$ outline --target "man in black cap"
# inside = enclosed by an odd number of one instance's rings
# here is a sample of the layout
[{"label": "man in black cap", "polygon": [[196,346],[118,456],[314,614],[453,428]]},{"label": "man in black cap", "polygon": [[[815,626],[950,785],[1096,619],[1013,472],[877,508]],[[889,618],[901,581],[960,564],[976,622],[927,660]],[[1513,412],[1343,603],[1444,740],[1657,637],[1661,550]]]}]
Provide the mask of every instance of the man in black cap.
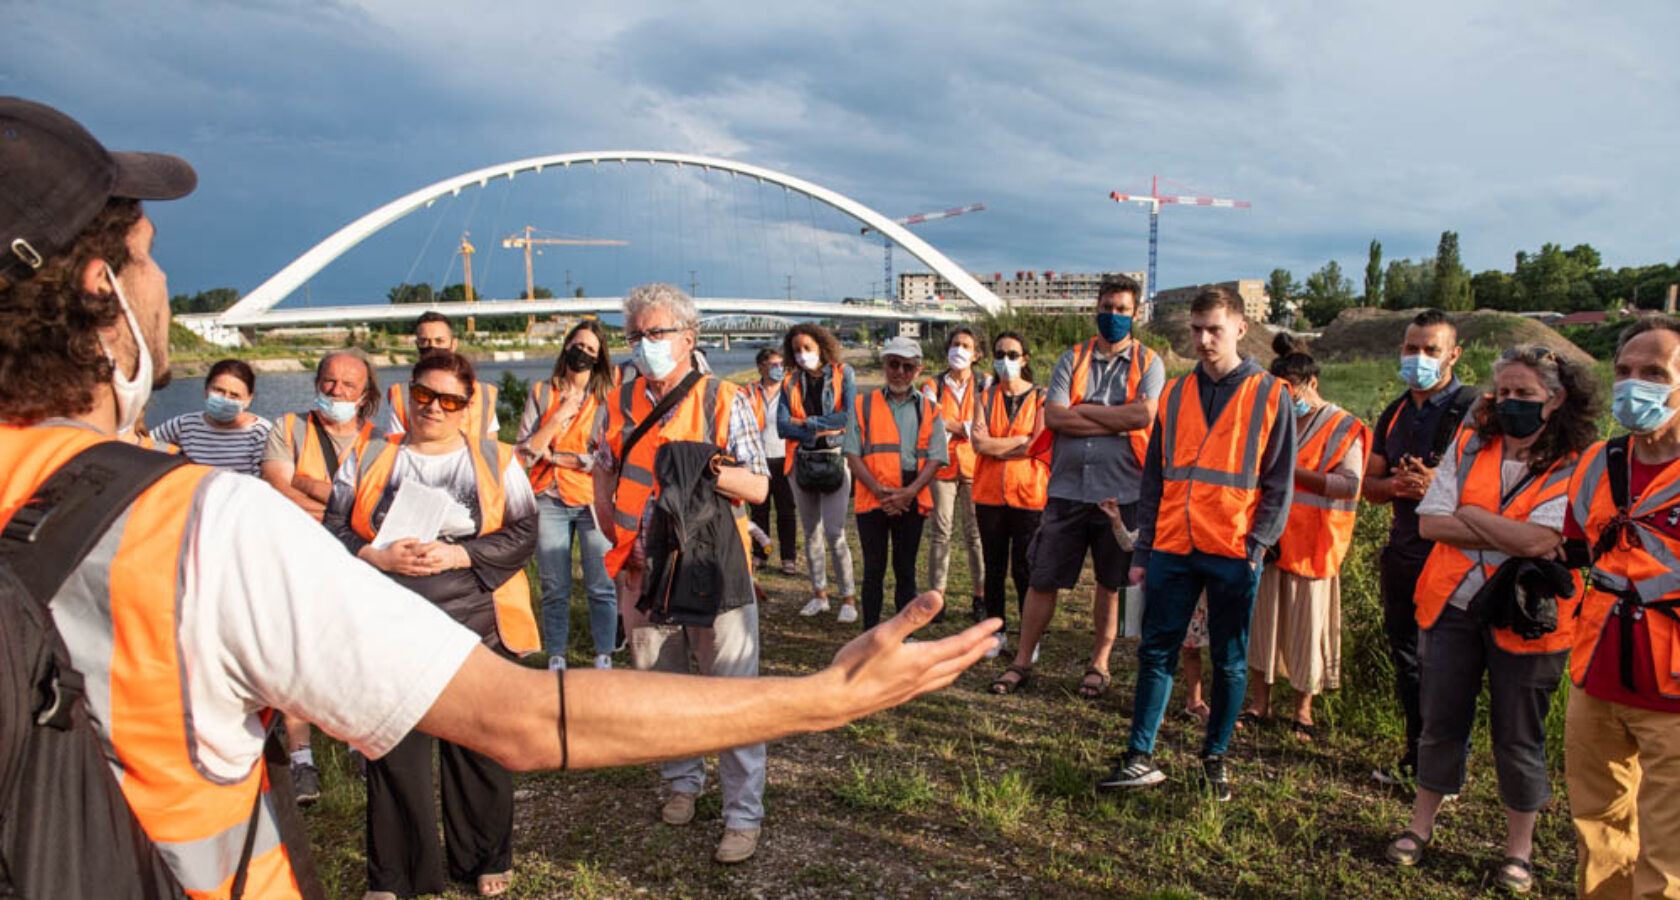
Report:
[{"label": "man in black cap", "polygon": [[[86,698],[130,806],[184,887],[196,896],[228,897],[245,846],[244,897],[295,896],[300,846],[284,844],[261,769],[262,714],[271,709],[300,716],[378,757],[414,728],[485,753],[511,768],[590,767],[685,757],[840,724],[947,684],[984,654],[995,619],[940,642],[903,642],[941,608],[938,594],[924,595],[899,617],[845,646],[828,669],[807,678],[717,679],[617,670],[553,673],[521,668],[494,655],[444,613],[353,558],[307,515],[256,478],[182,464],[142,491],[49,602],[52,617],[87,685]],[[194,190],[197,178],[188,163],[168,155],[110,153],[81,126],[55,109],[0,96],[0,526],[28,503],[33,514],[54,501],[36,491],[60,466],[133,424],[153,388],[168,378],[168,293],[163,271],[150,256],[153,228],[138,201],[179,198]],[[28,564],[27,528],[0,531],[0,558]],[[508,873],[450,872],[491,894],[507,888]],[[414,575],[443,562],[420,552]],[[442,892],[439,884],[411,885],[412,892]]]}]

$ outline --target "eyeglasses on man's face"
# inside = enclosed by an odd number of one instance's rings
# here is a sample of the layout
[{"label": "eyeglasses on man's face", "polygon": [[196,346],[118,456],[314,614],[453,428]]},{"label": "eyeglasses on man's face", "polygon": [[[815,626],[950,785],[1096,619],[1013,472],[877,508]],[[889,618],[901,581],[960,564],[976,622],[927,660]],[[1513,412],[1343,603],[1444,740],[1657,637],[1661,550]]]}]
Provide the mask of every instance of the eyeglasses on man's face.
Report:
[{"label": "eyeglasses on man's face", "polygon": [[684,329],[680,327],[667,327],[663,328],[655,328],[638,331],[626,332],[624,336],[627,343],[633,347],[646,337],[655,340],[666,340],[672,335],[682,332]]}]

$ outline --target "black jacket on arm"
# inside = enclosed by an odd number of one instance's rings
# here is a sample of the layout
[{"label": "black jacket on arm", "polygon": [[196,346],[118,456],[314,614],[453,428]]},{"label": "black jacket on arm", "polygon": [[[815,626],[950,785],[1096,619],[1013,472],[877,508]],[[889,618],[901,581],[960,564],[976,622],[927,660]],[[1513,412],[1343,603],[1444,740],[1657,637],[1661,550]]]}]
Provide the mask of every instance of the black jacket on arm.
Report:
[{"label": "black jacket on arm", "polygon": [[753,581],[731,501],[716,491],[717,476],[711,472],[712,459],[723,452],[713,443],[685,441],[663,444],[656,453],[654,472],[660,491],[645,536],[648,567],[638,607],[656,623],[711,627],[717,614],[754,603]]}]

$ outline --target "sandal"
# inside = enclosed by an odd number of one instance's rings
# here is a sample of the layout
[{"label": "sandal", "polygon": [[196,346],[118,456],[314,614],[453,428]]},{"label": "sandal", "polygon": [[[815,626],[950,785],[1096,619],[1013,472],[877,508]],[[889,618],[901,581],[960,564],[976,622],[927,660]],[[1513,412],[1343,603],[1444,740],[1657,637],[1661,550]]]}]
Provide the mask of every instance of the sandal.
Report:
[{"label": "sandal", "polygon": [[1269,718],[1262,716],[1257,712],[1251,709],[1245,709],[1238,716],[1235,723],[1235,727],[1239,729],[1250,727],[1257,727],[1266,724]]},{"label": "sandal", "polygon": [[511,871],[497,873],[488,873],[478,876],[477,882],[479,896],[488,897],[498,896],[508,891],[511,886]]},{"label": "sandal", "polygon": [[[1082,677],[1081,682],[1076,691],[1077,695],[1083,699],[1094,700],[1101,698],[1106,692],[1111,682],[1110,674],[1094,667],[1088,667]],[[1094,677],[1097,679],[1094,683],[1090,680]]]},{"label": "sandal", "polygon": [[[1422,859],[1431,838],[1422,837],[1408,829],[1388,844],[1385,850],[1385,855],[1389,862],[1402,867],[1416,866]],[[1403,842],[1410,842],[1410,848],[1403,846]]]},{"label": "sandal", "polygon": [[[1006,695],[1013,694],[1025,688],[1030,684],[1032,677],[1032,668],[1012,664],[1006,668],[1005,672],[994,680],[989,687],[990,694],[999,695]],[[1012,681],[1008,677],[1012,673],[1017,677]]]},{"label": "sandal", "polygon": [[1310,743],[1315,742],[1317,737],[1317,731],[1314,723],[1297,721],[1291,722],[1291,731],[1295,737],[1303,742]]},{"label": "sandal", "polygon": [[1205,722],[1210,718],[1211,712],[1210,706],[1205,702],[1200,702],[1193,705],[1187,705],[1184,712],[1187,717]]},{"label": "sandal", "polygon": [[1533,873],[1531,861],[1508,855],[1502,859],[1495,875],[1494,881],[1497,886],[1513,893],[1528,893],[1533,885]]}]

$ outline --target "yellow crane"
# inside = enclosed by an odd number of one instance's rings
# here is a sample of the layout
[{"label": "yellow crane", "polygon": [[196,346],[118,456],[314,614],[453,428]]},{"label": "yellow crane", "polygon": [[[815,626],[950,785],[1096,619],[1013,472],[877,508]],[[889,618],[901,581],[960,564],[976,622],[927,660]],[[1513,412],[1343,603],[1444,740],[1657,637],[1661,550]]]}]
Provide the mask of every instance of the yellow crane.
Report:
[{"label": "yellow crane", "polygon": [[[464,293],[466,302],[472,302],[476,301],[472,272],[472,255],[476,252],[476,248],[469,241],[470,232],[464,230],[456,252],[463,257],[464,285]],[[468,315],[466,329],[469,333],[475,331],[475,317]]]},{"label": "yellow crane", "polygon": [[628,246],[628,241],[608,239],[566,238],[534,237],[534,233],[538,230],[533,226],[527,225],[518,233],[501,241],[503,248],[512,249],[523,249],[524,253],[527,290],[525,299],[530,300],[534,299],[533,255],[542,251],[534,251],[533,247],[548,246]]}]

